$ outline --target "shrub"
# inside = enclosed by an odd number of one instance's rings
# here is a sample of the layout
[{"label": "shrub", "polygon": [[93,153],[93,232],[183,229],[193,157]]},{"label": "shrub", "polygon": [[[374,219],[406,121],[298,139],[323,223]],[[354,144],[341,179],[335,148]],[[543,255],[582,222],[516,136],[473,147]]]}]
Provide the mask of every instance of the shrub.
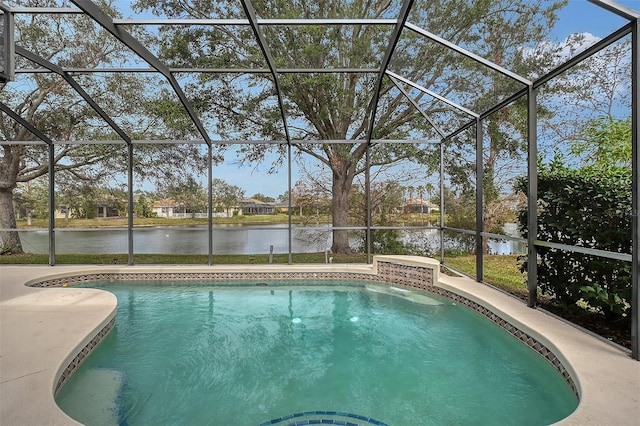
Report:
[{"label": "shrub", "polygon": [[[631,223],[632,213],[631,209],[632,177],[630,168],[613,167],[608,169],[585,168],[572,170],[556,164],[548,168],[542,167],[538,177],[538,240],[597,249],[618,253],[631,253],[632,243]],[[544,293],[554,296],[559,304],[573,305],[581,299],[604,314],[608,322],[624,319],[629,321],[631,292],[631,263],[592,255],[538,246],[538,283]],[[520,230],[524,236],[528,236],[527,219],[527,210],[520,210],[518,216]],[[527,181],[521,177],[516,184],[517,191],[527,194]],[[526,272],[526,262],[521,269]]]}]

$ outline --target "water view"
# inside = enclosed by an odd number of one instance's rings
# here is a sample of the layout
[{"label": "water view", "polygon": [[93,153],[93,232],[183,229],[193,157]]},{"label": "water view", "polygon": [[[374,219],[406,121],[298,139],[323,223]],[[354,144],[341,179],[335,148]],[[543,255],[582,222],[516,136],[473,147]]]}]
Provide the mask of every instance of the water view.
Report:
[{"label": "water view", "polygon": [[[225,254],[250,254],[269,253],[272,245],[274,253],[288,253],[289,234],[286,223],[262,226],[240,225],[216,225],[213,229],[213,252]],[[140,227],[133,230],[134,253],[143,254],[208,254],[208,234],[206,226],[173,226],[171,227]],[[82,253],[105,254],[128,253],[128,231],[123,228],[71,229],[56,229],[55,251],[59,254]],[[308,229],[302,226],[293,226],[291,239],[292,253],[309,253],[322,252],[331,248],[331,230]],[[436,253],[439,249],[440,242],[438,230],[425,230],[402,231],[401,236],[403,241],[427,253]],[[25,251],[32,253],[47,253],[49,240],[47,230],[20,231],[20,235]],[[508,254],[519,253],[524,250],[524,244],[508,240],[490,240],[489,247],[492,254]],[[447,248],[456,247],[457,241],[446,241]],[[352,242],[352,248],[361,244],[355,237]]]},{"label": "water view", "polygon": [[[215,226],[213,230],[213,253],[249,254],[268,253],[272,245],[274,253],[287,253],[289,236],[286,223],[266,226],[225,225]],[[147,254],[157,253],[174,254],[208,254],[208,235],[207,226],[142,227],[133,229],[134,253]],[[113,253],[128,253],[128,233],[126,229],[101,228],[88,230],[62,229],[56,230],[56,253],[92,253],[96,254]],[[300,253],[319,252],[329,249],[331,243],[329,231],[310,230],[294,226],[292,234],[292,251]],[[48,253],[48,233],[45,229],[39,231],[21,231],[20,235],[25,251],[33,253]]]}]

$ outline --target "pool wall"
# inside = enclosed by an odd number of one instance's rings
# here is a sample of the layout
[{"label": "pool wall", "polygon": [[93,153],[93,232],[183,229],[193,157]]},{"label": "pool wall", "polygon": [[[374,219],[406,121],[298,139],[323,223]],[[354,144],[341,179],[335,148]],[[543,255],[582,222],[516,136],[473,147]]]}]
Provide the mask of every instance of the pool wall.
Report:
[{"label": "pool wall", "polygon": [[115,324],[115,315],[104,325],[97,334],[76,353],[70,361],[63,362],[61,366],[67,365],[64,369],[60,368],[57,374],[57,378],[54,390],[54,396],[64,384],[73,374],[82,363],[93,351],[99,344],[110,332]]},{"label": "pool wall", "polygon": [[[320,280],[350,280],[380,283],[434,293],[466,306],[487,318],[536,352],[555,367],[557,371],[561,374],[576,396],[580,397],[579,387],[563,361],[550,346],[549,342],[543,342],[509,320],[502,317],[491,309],[473,300],[449,290],[438,287],[440,263],[433,259],[408,256],[375,256],[371,273],[340,271],[310,272],[300,271],[290,272],[261,271],[243,272],[117,272],[93,273],[71,276],[62,276],[33,282],[28,285],[36,287],[63,287],[96,281],[138,280],[143,281],[203,281],[214,284],[218,281],[237,281],[245,285],[247,281]],[[111,320],[75,356],[62,371],[55,386],[56,393],[82,362],[113,327],[115,320]]]}]

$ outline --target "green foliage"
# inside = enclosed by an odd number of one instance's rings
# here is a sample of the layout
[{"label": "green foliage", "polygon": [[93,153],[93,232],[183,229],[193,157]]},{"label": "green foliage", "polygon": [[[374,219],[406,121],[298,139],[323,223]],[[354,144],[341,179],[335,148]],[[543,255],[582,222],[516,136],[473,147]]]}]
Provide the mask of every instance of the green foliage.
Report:
[{"label": "green foliage", "polygon": [[183,178],[172,179],[159,185],[159,195],[164,198],[170,198],[177,202],[184,209],[186,213],[199,213],[207,210],[208,202],[208,196],[205,190],[193,176],[187,176]]},{"label": "green foliage", "polygon": [[[476,226],[476,214],[475,195],[472,191],[468,191],[458,194],[449,188],[445,187],[444,195],[445,213],[445,217],[444,222],[446,227],[469,230],[475,230]],[[475,252],[475,235],[451,231],[445,231],[445,239],[450,241],[454,246],[466,254]]]},{"label": "green foliage", "polygon": [[628,307],[624,300],[617,294],[612,292],[611,293],[601,286],[597,284],[594,284],[589,286],[581,286],[580,290],[583,300],[587,302],[590,306],[599,307],[604,307],[606,311],[612,312],[617,317],[622,317]]},{"label": "green foliage", "polygon": [[21,216],[44,219],[48,217],[48,187],[47,182],[36,180],[18,186],[18,187],[14,192],[14,208]]},{"label": "green foliage", "polygon": [[[564,167],[557,160],[549,167],[542,167],[538,177],[538,240],[609,251],[616,253],[631,253],[631,229],[632,207],[631,198],[631,169],[618,167],[603,169],[585,168],[574,170]],[[629,302],[631,298],[631,263],[592,255],[538,246],[539,262],[538,269],[539,284],[544,293],[554,296],[558,302],[567,306],[573,305],[582,298],[592,307],[601,311],[609,321],[625,318],[629,320]],[[527,212],[525,208],[517,214],[521,233],[526,237],[528,233],[527,222]],[[515,189],[527,194],[527,179],[519,179]]]},{"label": "green foliage", "polygon": [[136,217],[143,218],[147,218],[151,217],[156,214],[152,212],[151,203],[145,195],[141,194],[137,198],[134,207],[134,213]]},{"label": "green foliage", "polygon": [[273,203],[276,201],[275,198],[265,195],[261,193],[255,193],[251,198],[267,203]]},{"label": "green foliage", "polygon": [[[367,213],[369,206],[372,224],[380,226],[390,225],[394,213],[398,207],[402,205],[404,190],[397,181],[389,180],[372,182],[369,189],[369,195],[367,199],[363,186],[355,185],[349,200],[350,208],[350,220],[358,224],[363,224],[367,222]],[[371,231],[371,248],[373,254],[409,254],[411,248],[401,240],[401,233],[396,230],[375,229]],[[362,232],[356,251],[363,253],[367,251],[367,245],[366,234]]]},{"label": "green foliage", "polygon": [[631,117],[629,116],[626,120],[622,120],[609,117],[601,117],[593,121],[583,132],[584,140],[574,141],[571,146],[571,153],[583,159],[586,165],[592,167],[599,169],[606,169],[614,166],[631,167],[632,149],[632,144]]},{"label": "green foliage", "polygon": [[[379,254],[377,255],[390,254],[396,255],[403,254],[409,254],[410,248],[402,242],[400,232],[396,230],[382,229],[371,230],[371,235],[372,243],[371,248],[372,254]],[[357,247],[355,251],[362,253],[366,253],[367,249],[366,244],[366,240],[364,240],[361,246]]]},{"label": "green foliage", "polygon": [[221,179],[216,178],[212,180],[212,191],[213,203],[216,208],[223,207],[226,211],[228,216],[232,214],[236,215],[238,210],[231,211],[232,207],[236,207],[239,206],[244,196],[244,190],[237,186],[232,185]]}]

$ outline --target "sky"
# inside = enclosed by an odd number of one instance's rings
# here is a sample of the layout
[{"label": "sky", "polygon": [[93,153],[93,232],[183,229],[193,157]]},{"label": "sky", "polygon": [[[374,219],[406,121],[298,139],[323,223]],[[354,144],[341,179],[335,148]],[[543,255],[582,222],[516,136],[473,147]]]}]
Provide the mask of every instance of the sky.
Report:
[{"label": "sky", "polygon": [[[569,34],[580,33],[589,33],[597,38],[603,38],[625,24],[626,20],[591,3],[586,0],[569,0],[569,4],[559,12],[559,20],[552,32],[553,42],[562,42]],[[222,179],[245,190],[245,196],[251,196],[258,193],[276,198],[287,191],[288,185],[288,179],[286,165],[275,175],[268,173],[270,163],[257,164],[241,167],[236,162],[236,158],[230,153],[223,164],[215,166],[213,171],[214,177]],[[619,0],[618,4],[640,11],[640,0]],[[292,178],[292,186],[299,179],[295,163]],[[123,11],[131,3],[122,1]],[[131,14],[125,11],[124,16]]]},{"label": "sky", "polygon": [[[568,5],[559,12],[559,21],[552,33],[558,42],[563,41],[569,34],[580,33],[589,33],[599,38],[603,38],[624,25],[628,21],[585,0],[570,0]],[[214,175],[246,190],[246,196],[250,196],[256,193],[261,193],[275,198],[287,190],[287,181],[286,168],[276,176],[267,174],[268,165],[258,165],[256,169],[247,168],[239,169],[237,165],[233,164],[233,159],[229,158],[225,164],[215,167]],[[640,0],[620,0],[619,4],[640,11]],[[292,185],[296,182],[298,175],[294,172],[292,179]]]},{"label": "sky", "polygon": [[[628,21],[591,3],[586,0],[569,0],[569,4],[558,13],[559,21],[554,29],[553,33],[561,39],[570,34],[588,32],[601,38],[613,32],[624,25]],[[640,0],[618,0],[617,4],[640,11]]]}]

